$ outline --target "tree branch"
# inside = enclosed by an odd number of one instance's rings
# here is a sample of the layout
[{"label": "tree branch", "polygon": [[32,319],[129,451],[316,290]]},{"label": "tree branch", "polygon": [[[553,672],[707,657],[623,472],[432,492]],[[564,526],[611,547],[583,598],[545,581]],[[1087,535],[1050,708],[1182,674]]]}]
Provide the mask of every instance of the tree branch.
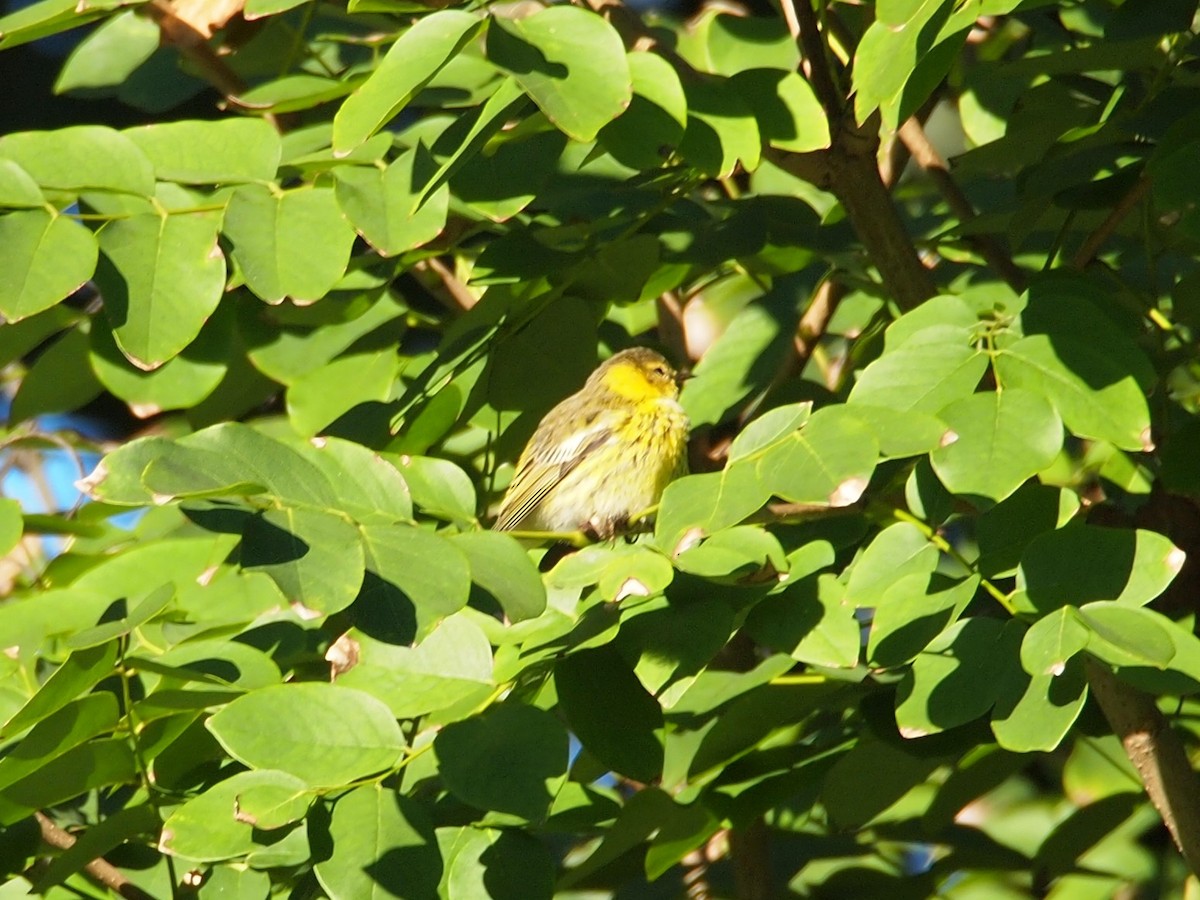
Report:
[{"label": "tree branch", "polygon": [[836,85],[814,11],[811,0],[780,0],[786,5],[790,6],[794,16],[804,60],[807,64],[808,78],[832,128],[834,123],[840,120],[844,112],[845,97]]},{"label": "tree branch", "polygon": [[[969,222],[976,217],[976,212],[969,200],[949,173],[947,163],[929,140],[919,120],[911,116],[899,129],[898,136],[911,155],[912,159],[928,174],[961,223]],[[981,254],[991,267],[998,274],[1018,293],[1024,291],[1026,284],[1025,274],[1014,263],[1008,254],[995,239],[988,235],[967,236],[967,240]]]},{"label": "tree branch", "polygon": [[[134,884],[115,867],[102,858],[98,858],[87,863],[82,870],[93,880],[128,900],[153,900],[155,899]],[[41,831],[43,841],[50,846],[63,850],[69,849],[76,844],[76,838],[56,825],[41,812],[36,812],[35,817]]]},{"label": "tree branch", "polygon": [[1073,258],[1072,266],[1077,269],[1084,269],[1090,264],[1103,245],[1112,235],[1125,217],[1145,198],[1151,187],[1150,180],[1143,174],[1133,186],[1123,197],[1097,229],[1088,236]]},{"label": "tree branch", "polygon": [[1128,757],[1135,767],[1152,802],[1193,874],[1200,875],[1200,785],[1179,737],[1150,696],[1122,682],[1104,665],[1088,659],[1086,666],[1089,686],[1114,732],[1120,739]]}]

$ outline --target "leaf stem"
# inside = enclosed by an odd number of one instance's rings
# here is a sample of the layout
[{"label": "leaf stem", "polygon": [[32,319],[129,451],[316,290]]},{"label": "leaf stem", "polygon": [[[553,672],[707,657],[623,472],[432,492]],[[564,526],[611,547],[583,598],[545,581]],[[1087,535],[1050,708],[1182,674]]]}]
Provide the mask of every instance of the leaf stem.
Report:
[{"label": "leaf stem", "polygon": [[[979,575],[977,567],[968,560],[934,528],[905,510],[894,508],[890,513],[898,520],[913,525],[938,549],[952,558],[968,572]],[[985,591],[991,596],[1012,616],[1017,616],[1018,612],[1010,597],[989,580],[980,574],[980,582]]]}]

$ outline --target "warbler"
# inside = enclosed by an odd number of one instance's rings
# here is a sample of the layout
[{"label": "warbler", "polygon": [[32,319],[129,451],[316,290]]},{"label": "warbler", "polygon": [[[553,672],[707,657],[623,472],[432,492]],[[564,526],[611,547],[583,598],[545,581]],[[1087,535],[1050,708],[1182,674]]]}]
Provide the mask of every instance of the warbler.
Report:
[{"label": "warbler", "polygon": [[621,351],[600,365],[578,392],[563,400],[544,416],[518,460],[515,475],[501,503],[495,529],[557,532],[585,531],[605,540],[629,529],[632,518],[655,507],[669,481],[687,472],[688,419],[678,401],[681,377],[659,353],[640,347]]}]

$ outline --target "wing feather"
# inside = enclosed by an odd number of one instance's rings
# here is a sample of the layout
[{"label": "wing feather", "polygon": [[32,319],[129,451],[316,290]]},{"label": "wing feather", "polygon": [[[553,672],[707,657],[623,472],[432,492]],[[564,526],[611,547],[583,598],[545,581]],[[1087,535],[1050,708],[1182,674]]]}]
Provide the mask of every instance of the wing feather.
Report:
[{"label": "wing feather", "polygon": [[573,432],[565,440],[546,448],[536,448],[536,435],[522,455],[512,482],[505,496],[494,529],[499,530],[512,530],[533,513],[546,496],[589,456],[616,439],[616,425],[619,415],[606,413],[596,417],[588,426]]}]

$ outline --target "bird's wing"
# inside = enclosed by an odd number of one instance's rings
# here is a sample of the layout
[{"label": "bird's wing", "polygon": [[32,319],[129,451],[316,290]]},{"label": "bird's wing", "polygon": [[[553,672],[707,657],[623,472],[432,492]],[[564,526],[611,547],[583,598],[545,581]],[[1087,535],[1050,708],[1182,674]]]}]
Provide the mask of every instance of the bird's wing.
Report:
[{"label": "bird's wing", "polygon": [[531,444],[520,460],[511,486],[503,501],[495,526],[495,530],[512,530],[538,506],[547,494],[590,455],[616,439],[616,426],[621,416],[615,413],[601,413],[586,426],[573,432],[559,443],[536,452]]}]

